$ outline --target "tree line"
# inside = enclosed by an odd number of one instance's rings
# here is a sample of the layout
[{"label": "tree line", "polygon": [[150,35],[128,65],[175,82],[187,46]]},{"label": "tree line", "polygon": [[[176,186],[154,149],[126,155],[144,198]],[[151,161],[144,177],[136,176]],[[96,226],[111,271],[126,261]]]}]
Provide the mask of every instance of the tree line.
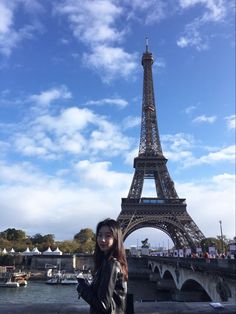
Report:
[{"label": "tree line", "polygon": [[[25,231],[13,228],[9,228],[4,231],[0,232],[0,247],[1,249],[5,248],[9,251],[12,247],[17,252],[22,252],[28,247],[32,250],[35,246],[41,251],[45,251],[49,246],[51,249],[55,249],[58,247],[64,253],[93,253],[95,246],[95,235],[92,229],[88,228],[82,229],[74,235],[73,240],[55,241],[55,237],[54,234],[49,234],[43,235],[39,233],[32,236],[27,236]],[[232,240],[227,239],[223,234],[223,237],[219,236],[215,237],[210,237],[206,238],[201,241],[201,247],[203,251],[208,251],[209,247],[214,246],[218,252],[227,252],[227,246]],[[233,241],[236,241],[235,237]]]},{"label": "tree line", "polygon": [[13,247],[16,252],[23,252],[28,246],[31,250],[35,247],[37,247],[39,251],[45,251],[50,246],[52,250],[58,248],[64,253],[93,253],[95,246],[95,235],[92,229],[88,228],[82,229],[74,235],[73,240],[55,241],[55,237],[54,234],[49,234],[43,235],[39,233],[32,236],[28,236],[25,231],[13,228],[8,228],[0,233],[0,249],[6,248],[9,252]]}]

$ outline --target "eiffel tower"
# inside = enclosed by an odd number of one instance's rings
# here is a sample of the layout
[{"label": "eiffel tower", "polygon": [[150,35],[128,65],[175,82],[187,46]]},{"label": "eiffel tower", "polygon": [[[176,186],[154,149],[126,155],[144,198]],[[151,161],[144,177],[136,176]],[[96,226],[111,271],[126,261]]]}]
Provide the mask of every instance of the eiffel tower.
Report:
[{"label": "eiffel tower", "polygon": [[[187,247],[195,251],[196,247],[199,246],[201,240],[205,238],[203,234],[188,213],[186,209],[186,200],[178,197],[174,184],[170,176],[166,165],[167,161],[163,154],[158,130],[154,94],[152,71],[153,58],[152,54],[148,49],[148,42],[146,38],[146,50],[143,54],[142,59],[142,65],[144,70],[142,110],[141,131],[139,150],[138,157],[134,158],[134,164],[133,166],[135,170],[129,193],[127,198],[122,198],[121,211],[117,219],[122,227],[124,240],[134,231],[146,227],[152,227],[163,231],[171,238],[176,248],[182,248]],[[154,179],[157,197],[142,197],[143,184],[145,179]]]}]

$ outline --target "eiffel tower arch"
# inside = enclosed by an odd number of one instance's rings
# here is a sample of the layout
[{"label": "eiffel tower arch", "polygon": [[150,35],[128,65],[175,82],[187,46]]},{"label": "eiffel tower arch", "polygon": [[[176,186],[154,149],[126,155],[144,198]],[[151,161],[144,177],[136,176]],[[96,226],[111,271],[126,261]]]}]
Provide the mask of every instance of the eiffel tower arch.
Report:
[{"label": "eiffel tower arch", "polygon": [[[133,168],[135,169],[131,186],[127,198],[122,198],[121,207],[121,211],[117,219],[121,225],[123,232],[124,240],[132,233],[140,228],[149,227],[157,228],[167,234],[172,240],[176,248],[181,248],[188,247],[195,251],[196,247],[199,246],[201,240],[205,238],[203,234],[188,213],[186,207],[187,207],[185,198],[179,198],[174,185],[167,168],[167,159],[164,157],[158,130],[156,108],[154,94],[152,70],[153,58],[152,54],[148,48],[148,42],[146,42],[146,50],[143,54],[142,59],[142,64],[144,72],[141,129],[139,150],[138,157],[134,158]],[[155,182],[156,197],[142,197],[144,180],[151,179]]]}]

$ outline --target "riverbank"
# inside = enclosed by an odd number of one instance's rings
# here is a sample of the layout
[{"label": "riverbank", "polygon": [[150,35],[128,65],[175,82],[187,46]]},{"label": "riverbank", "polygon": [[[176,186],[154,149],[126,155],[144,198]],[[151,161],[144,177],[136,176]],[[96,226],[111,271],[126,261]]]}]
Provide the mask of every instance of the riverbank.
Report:
[{"label": "riverbank", "polygon": [[[146,303],[134,302],[134,313],[137,314],[190,314],[208,314],[212,313],[225,314],[235,314],[236,310],[236,304],[221,303],[223,307],[222,309],[215,309],[207,302],[189,302],[191,303],[183,302],[144,302]],[[62,304],[49,303],[45,304],[8,304],[0,305],[0,314],[22,314],[20,313],[28,314],[73,314],[77,313],[80,314],[89,314],[89,308],[87,305],[62,303]]]}]

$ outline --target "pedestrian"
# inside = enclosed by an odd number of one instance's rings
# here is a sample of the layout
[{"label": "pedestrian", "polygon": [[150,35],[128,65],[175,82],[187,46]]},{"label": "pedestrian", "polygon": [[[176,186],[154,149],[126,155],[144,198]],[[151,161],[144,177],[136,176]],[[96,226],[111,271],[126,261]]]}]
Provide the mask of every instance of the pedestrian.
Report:
[{"label": "pedestrian", "polygon": [[127,285],[128,275],[128,270],[124,246],[123,243],[123,237],[121,229],[117,221],[108,218],[98,223],[96,230],[96,242],[94,255],[95,265],[95,272],[92,283],[90,285],[84,278],[78,278],[78,283],[77,290],[79,294],[90,306],[90,314],[100,314],[104,313],[115,314],[125,314],[126,308]]}]

